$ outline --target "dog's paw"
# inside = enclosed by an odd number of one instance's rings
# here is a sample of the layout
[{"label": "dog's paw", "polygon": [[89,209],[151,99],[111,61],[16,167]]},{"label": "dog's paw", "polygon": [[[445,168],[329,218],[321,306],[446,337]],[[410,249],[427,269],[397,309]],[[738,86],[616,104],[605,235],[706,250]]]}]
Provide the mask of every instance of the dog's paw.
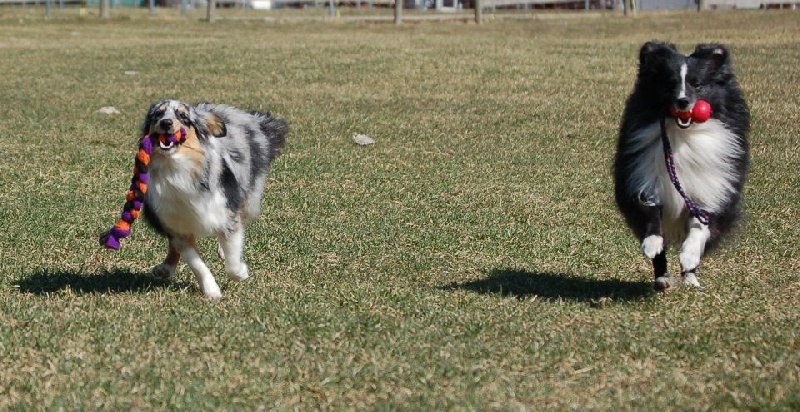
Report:
[{"label": "dog's paw", "polygon": [[673,278],[670,275],[666,274],[656,278],[653,284],[653,288],[657,291],[661,292],[665,291],[673,286],[674,282]]},{"label": "dog's paw", "polygon": [[173,279],[176,271],[176,267],[166,263],[162,263],[155,266],[151,269],[151,274],[155,277],[160,279],[169,280]]},{"label": "dog's paw", "polygon": [[247,264],[242,263],[239,267],[239,269],[235,271],[227,271],[228,276],[232,279],[241,282],[246,281],[249,277],[249,272]]},{"label": "dog's paw", "polygon": [[651,259],[655,258],[659,254],[664,251],[664,238],[659,235],[650,235],[645,238],[642,242],[641,248],[642,254]]},{"label": "dog's paw", "polygon": [[206,298],[210,300],[214,300],[222,298],[222,294],[220,289],[218,285],[214,281],[214,283],[203,285],[200,286],[201,290]]},{"label": "dog's paw", "polygon": [[225,258],[225,253],[223,249],[221,244],[218,244],[217,247],[217,254],[220,259],[224,260]]},{"label": "dog's paw", "polygon": [[681,267],[683,271],[688,272],[696,269],[699,265],[701,260],[703,248],[702,245],[687,245],[685,243],[679,255],[679,260]]},{"label": "dog's paw", "polygon": [[693,272],[685,272],[683,275],[683,279],[684,285],[696,288],[698,288],[702,289],[702,287],[697,278],[695,273]]}]

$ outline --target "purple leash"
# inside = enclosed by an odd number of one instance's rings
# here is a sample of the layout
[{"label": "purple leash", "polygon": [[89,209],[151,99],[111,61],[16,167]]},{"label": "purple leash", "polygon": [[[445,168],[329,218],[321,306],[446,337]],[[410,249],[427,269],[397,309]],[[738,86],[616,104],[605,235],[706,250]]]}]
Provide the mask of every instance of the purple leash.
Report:
[{"label": "purple leash", "polygon": [[703,225],[709,225],[711,221],[711,217],[709,213],[696,204],[684,191],[678,178],[674,162],[674,156],[669,141],[666,130],[665,119],[662,118],[660,123],[665,160],[667,169],[671,182],[682,198],[687,208],[693,216],[699,220]]}]

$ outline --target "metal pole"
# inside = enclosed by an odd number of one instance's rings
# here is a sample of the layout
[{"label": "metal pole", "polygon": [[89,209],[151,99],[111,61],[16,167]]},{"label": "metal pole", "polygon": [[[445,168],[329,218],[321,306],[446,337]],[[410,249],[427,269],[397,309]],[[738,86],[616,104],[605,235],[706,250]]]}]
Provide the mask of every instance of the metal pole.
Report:
[{"label": "metal pole", "polygon": [[207,0],[207,19],[206,19],[209,23],[213,22],[214,16],[215,0]]},{"label": "metal pole", "polygon": [[107,19],[110,17],[109,6],[109,0],[100,0],[100,18],[103,19]]},{"label": "metal pole", "polygon": [[623,0],[624,14],[625,16],[629,16],[634,14],[635,13],[635,9],[633,8],[635,0]]},{"label": "metal pole", "polygon": [[475,20],[476,24],[481,24],[482,22],[482,15],[483,1],[481,0],[473,0],[474,6],[475,16]]},{"label": "metal pole", "polygon": [[402,24],[402,13],[403,1],[405,0],[395,0],[395,16],[394,21],[396,25],[398,25]]},{"label": "metal pole", "polygon": [[334,0],[329,0],[329,17],[334,18],[335,18],[336,14],[335,9],[335,5]]},{"label": "metal pole", "polygon": [[185,15],[186,14],[187,6],[187,0],[181,0],[180,5],[180,9],[181,15]]},{"label": "metal pole", "polygon": [[52,4],[52,0],[46,0],[45,4],[46,8],[46,17],[51,17],[52,9],[51,11]]},{"label": "metal pole", "polygon": [[149,0],[149,14],[152,15],[150,16],[155,15],[155,0]]}]

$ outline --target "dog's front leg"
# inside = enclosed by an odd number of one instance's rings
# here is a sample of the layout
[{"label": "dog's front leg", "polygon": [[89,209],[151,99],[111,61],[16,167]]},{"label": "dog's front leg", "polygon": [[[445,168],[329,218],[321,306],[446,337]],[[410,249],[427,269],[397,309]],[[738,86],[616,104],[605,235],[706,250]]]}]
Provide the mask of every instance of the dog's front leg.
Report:
[{"label": "dog's front leg", "polygon": [[667,264],[665,246],[665,242],[662,230],[662,207],[653,199],[640,199],[639,207],[644,219],[644,232],[642,240],[641,250],[644,255],[652,260],[654,275],[654,282],[653,287],[657,290],[666,290],[672,286],[672,280],[667,271]]},{"label": "dog's front leg", "polygon": [[168,242],[169,251],[162,264],[157,265],[152,268],[151,272],[154,276],[162,279],[171,280],[173,279],[180,259],[180,254],[174,244],[172,238]]},{"label": "dog's front leg", "polygon": [[222,297],[221,291],[212,274],[208,267],[204,263],[198,251],[194,237],[187,238],[176,238],[172,241],[176,249],[193,272],[198,282],[200,289],[208,299],[217,299]]},{"label": "dog's front leg", "polygon": [[235,228],[229,233],[225,233],[218,236],[219,244],[221,251],[220,255],[224,258],[226,272],[230,278],[239,281],[246,281],[249,277],[248,268],[242,258],[244,240],[245,236],[243,224],[237,224]]},{"label": "dog's front leg", "polygon": [[679,257],[684,284],[696,287],[701,287],[696,275],[696,271],[705,250],[706,243],[710,237],[710,231],[708,226],[702,223],[697,219],[693,217],[689,219],[688,228],[688,235],[686,239],[683,243]]}]

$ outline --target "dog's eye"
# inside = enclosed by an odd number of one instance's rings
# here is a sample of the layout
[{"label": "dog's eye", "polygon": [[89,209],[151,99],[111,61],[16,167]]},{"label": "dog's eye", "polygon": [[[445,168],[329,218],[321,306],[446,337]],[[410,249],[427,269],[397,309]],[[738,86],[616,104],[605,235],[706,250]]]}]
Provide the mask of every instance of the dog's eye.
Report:
[{"label": "dog's eye", "polygon": [[189,119],[189,117],[187,113],[185,112],[180,112],[179,111],[178,116],[182,121],[188,121]]}]

